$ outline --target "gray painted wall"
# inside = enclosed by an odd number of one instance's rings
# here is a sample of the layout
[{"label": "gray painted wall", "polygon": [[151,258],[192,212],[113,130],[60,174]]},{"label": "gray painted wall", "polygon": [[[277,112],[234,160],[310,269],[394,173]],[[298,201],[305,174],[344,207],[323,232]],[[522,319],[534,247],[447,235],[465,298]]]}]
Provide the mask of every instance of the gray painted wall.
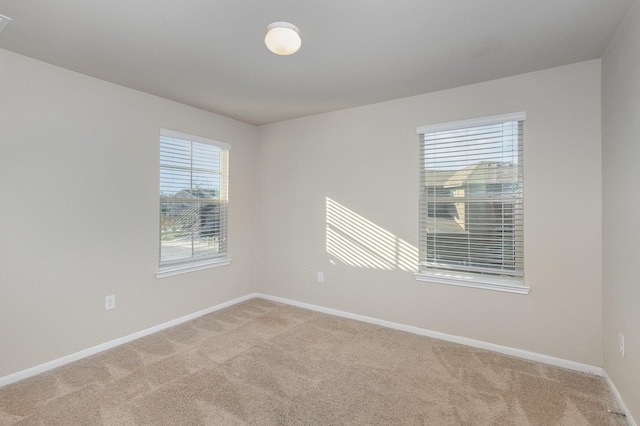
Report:
[{"label": "gray painted wall", "polygon": [[[604,324],[603,331],[604,367],[636,420],[640,419],[640,224],[636,214],[640,206],[640,167],[638,163],[640,156],[640,4],[636,1],[607,49],[602,61],[603,85],[603,155],[603,298]],[[621,356],[618,350],[618,333],[625,336],[625,357]]]},{"label": "gray painted wall", "polygon": [[[118,338],[253,292],[255,288],[255,255],[257,132],[254,127],[69,71],[0,49],[0,181],[2,185],[2,217],[0,225],[0,377]],[[230,143],[230,219],[229,242],[233,262],[228,266],[157,280],[154,275],[158,265],[159,239],[159,128],[176,130]],[[104,311],[104,297],[116,294],[117,309]]]},{"label": "gray painted wall", "polygon": [[[600,60],[596,60],[459,88],[264,126],[259,129],[259,227],[258,291],[295,300],[598,366],[602,366],[601,209],[600,195],[601,177],[601,87]],[[415,281],[413,274],[417,261],[418,215],[418,126],[522,111],[528,115],[524,127],[525,281],[532,289],[529,296]],[[324,284],[316,283],[316,272],[324,272]]]}]

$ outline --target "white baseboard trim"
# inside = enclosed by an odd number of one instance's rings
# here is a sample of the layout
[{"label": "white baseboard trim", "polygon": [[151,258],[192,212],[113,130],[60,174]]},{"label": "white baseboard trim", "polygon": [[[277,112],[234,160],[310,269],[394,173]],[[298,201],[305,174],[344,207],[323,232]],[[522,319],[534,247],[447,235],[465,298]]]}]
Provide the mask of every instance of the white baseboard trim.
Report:
[{"label": "white baseboard trim", "polygon": [[257,294],[253,293],[248,295],[231,300],[200,311],[136,332],[123,337],[112,340],[87,349],[26,369],[0,378],[0,387],[19,381],[81,359],[121,345],[168,328],[233,305],[257,297]]},{"label": "white baseboard trim", "polygon": [[337,316],[369,323],[389,328],[469,346],[488,350],[529,360],[604,377],[620,407],[624,412],[630,426],[638,426],[624,403],[622,398],[611,380],[603,368],[532,352],[434,331],[357,314],[275,296],[258,293],[252,293],[245,296],[234,299],[134,333],[36,366],[0,378],[0,387],[16,382],[118,346],[165,329],[253,298],[259,298]]},{"label": "white baseboard trim", "polygon": [[604,378],[616,400],[621,410],[625,413],[627,422],[631,426],[638,426],[638,425],[632,416],[629,410],[623,400],[620,394],[612,381],[605,370],[604,373]]},{"label": "white baseboard trim", "polygon": [[311,310],[356,320],[412,333],[415,334],[439,339],[464,345],[488,350],[529,360],[599,376],[604,376],[604,370],[600,367],[590,365],[523,350],[490,343],[454,335],[429,330],[407,325],[342,311],[283,298],[258,293],[256,296],[264,299],[291,305]]}]

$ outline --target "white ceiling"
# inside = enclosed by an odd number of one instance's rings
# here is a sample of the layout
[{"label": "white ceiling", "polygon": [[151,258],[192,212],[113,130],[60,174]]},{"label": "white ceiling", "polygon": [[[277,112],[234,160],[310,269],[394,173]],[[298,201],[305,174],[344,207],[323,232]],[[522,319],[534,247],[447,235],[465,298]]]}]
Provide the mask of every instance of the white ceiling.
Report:
[{"label": "white ceiling", "polygon": [[[592,59],[600,57],[634,0],[179,0],[0,0],[0,13],[13,19],[0,35],[0,47],[56,65],[256,125],[414,95]],[[262,43],[266,26],[273,21],[289,21],[300,27],[303,48],[296,54],[285,58],[270,53]]]}]

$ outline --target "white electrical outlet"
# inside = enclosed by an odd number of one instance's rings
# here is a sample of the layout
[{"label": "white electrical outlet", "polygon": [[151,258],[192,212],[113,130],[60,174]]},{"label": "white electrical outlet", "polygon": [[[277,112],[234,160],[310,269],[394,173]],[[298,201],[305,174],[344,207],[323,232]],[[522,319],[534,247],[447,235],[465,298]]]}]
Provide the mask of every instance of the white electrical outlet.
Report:
[{"label": "white electrical outlet", "polygon": [[115,295],[110,295],[105,297],[105,310],[107,310],[114,309],[116,305],[115,304]]},{"label": "white electrical outlet", "polygon": [[324,279],[323,272],[318,272],[317,275],[317,282],[319,283],[323,283],[324,281]]},{"label": "white electrical outlet", "polygon": [[625,347],[624,349],[625,344],[624,337],[620,332],[619,337],[619,352],[623,358],[625,355],[624,356]]}]

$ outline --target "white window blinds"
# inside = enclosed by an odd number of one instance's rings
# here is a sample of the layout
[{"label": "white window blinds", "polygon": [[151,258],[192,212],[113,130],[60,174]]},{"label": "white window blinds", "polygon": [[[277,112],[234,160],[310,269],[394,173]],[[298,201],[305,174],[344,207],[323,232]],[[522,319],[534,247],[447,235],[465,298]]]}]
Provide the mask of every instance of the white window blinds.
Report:
[{"label": "white window blinds", "polygon": [[469,280],[488,278],[496,278],[522,285],[523,279],[523,161],[522,150],[524,113],[432,126],[421,127],[417,129],[420,139],[420,174],[421,178],[419,254],[420,258],[420,273],[433,273],[440,276],[452,276]]},{"label": "white window blinds", "polygon": [[160,136],[160,266],[173,265],[227,257],[228,152],[230,146],[220,142],[162,129]]}]

